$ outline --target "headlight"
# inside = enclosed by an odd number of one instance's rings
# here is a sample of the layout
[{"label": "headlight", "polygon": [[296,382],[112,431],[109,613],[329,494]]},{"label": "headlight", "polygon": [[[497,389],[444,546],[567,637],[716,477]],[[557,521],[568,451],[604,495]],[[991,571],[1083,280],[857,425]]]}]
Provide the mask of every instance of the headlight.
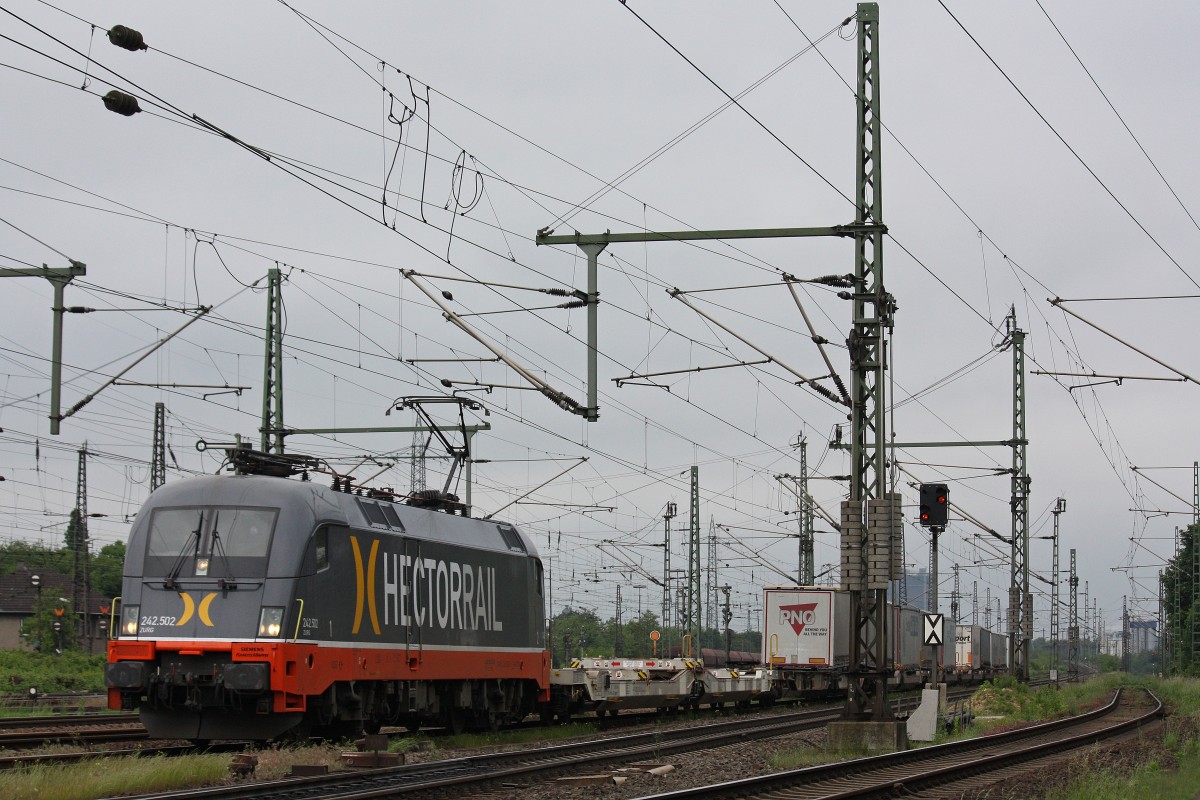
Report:
[{"label": "headlight", "polygon": [[258,632],[259,637],[277,637],[281,634],[284,609],[280,607],[262,607]]},{"label": "headlight", "polygon": [[206,557],[196,558],[195,567],[195,574],[198,576],[207,576],[210,564],[210,560]]},{"label": "headlight", "polygon": [[120,634],[128,636],[136,636],[138,632],[139,624],[140,605],[122,605],[121,614]]}]

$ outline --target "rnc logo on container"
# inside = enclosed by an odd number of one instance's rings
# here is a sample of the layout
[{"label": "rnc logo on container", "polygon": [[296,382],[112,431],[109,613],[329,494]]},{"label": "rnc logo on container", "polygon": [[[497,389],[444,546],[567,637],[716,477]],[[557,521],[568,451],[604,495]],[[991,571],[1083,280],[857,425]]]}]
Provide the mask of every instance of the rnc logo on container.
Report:
[{"label": "rnc logo on container", "polygon": [[789,624],[797,635],[801,635],[806,626],[815,623],[816,619],[814,611],[818,603],[814,603],[780,606],[780,624]]}]

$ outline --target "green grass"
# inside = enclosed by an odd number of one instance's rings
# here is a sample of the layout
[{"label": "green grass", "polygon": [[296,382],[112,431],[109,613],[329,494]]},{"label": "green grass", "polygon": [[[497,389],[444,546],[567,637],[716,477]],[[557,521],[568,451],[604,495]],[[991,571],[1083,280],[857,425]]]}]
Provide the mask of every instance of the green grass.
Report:
[{"label": "green grass", "polygon": [[1131,797],[1153,798],[1157,800],[1191,800],[1196,797],[1200,781],[1200,748],[1195,740],[1191,740],[1187,746],[1176,752],[1177,764],[1175,768],[1162,768],[1156,762],[1138,767],[1129,775],[1117,775],[1106,769],[1078,776],[1067,790],[1053,792],[1047,795],[1047,800],[1127,800]]},{"label": "green grass", "polygon": [[834,763],[862,757],[870,754],[864,750],[832,750],[822,746],[818,747],[810,746],[785,750],[774,753],[769,757],[768,762],[773,769],[792,769]]},{"label": "green grass", "polygon": [[[1162,679],[1118,673],[1105,673],[1083,684],[1064,684],[1058,691],[1058,699],[1043,694],[1055,691],[1047,687],[1031,691],[1026,688],[1013,688],[1009,694],[1016,698],[1013,716],[997,721],[999,724],[1043,718],[1041,714],[1052,711],[1073,714],[1088,710],[1117,687],[1146,687],[1163,701],[1170,713],[1162,743],[1163,747],[1151,761],[1123,774],[1104,765],[1087,765],[1072,775],[1066,788],[1053,790],[1046,796],[1051,800],[1128,800],[1132,797],[1160,800],[1194,800],[1200,787],[1200,680],[1189,678]],[[1024,705],[1016,701],[1026,697]]]},{"label": "green grass", "polygon": [[216,783],[228,776],[229,755],[200,755],[169,758],[160,756],[141,759],[108,759],[63,766],[37,766],[0,772],[0,797],[10,800],[84,800],[128,794],[138,794],[174,790]]},{"label": "green grass", "polygon": [[[498,733],[467,733],[443,737],[431,740],[435,749],[458,749],[521,744],[532,741],[549,741],[590,736],[599,732],[598,723],[576,722],[558,726],[546,726],[503,731]],[[399,744],[407,745],[406,749],[420,749],[420,737],[404,737]]]},{"label": "green grass", "polygon": [[61,692],[101,692],[105,690],[104,677],[105,656],[68,652],[59,655],[17,650],[0,650],[0,694],[12,693],[23,697],[28,695],[30,687],[36,687],[40,693]]}]

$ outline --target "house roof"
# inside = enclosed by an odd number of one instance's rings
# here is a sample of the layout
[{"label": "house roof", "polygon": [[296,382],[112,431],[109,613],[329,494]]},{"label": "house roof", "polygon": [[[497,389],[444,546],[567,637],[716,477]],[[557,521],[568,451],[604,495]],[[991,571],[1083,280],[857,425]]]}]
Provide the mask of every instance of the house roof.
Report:
[{"label": "house roof", "polygon": [[[67,598],[72,596],[73,590],[70,576],[52,569],[37,570],[21,565],[15,572],[0,577],[0,614],[33,614],[39,591],[33,584],[31,579],[34,574],[40,578],[40,590],[43,596],[47,595]],[[111,606],[111,599],[92,592],[89,598],[88,607],[91,614],[102,614],[101,608]]]}]

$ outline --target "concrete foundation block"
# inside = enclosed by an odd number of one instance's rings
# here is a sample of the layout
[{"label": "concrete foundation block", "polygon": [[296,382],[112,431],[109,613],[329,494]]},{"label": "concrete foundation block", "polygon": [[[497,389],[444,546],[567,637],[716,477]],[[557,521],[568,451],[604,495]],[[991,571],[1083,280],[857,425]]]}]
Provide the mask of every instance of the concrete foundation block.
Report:
[{"label": "concrete foundation block", "polygon": [[907,735],[911,740],[927,742],[934,740],[941,715],[939,710],[940,706],[940,700],[944,692],[937,689],[923,689],[921,703],[908,719],[906,725]]},{"label": "concrete foundation block", "polygon": [[838,721],[830,723],[827,729],[829,745],[832,750],[860,751],[877,753],[904,750],[908,749],[908,739],[905,724],[900,721]]}]

